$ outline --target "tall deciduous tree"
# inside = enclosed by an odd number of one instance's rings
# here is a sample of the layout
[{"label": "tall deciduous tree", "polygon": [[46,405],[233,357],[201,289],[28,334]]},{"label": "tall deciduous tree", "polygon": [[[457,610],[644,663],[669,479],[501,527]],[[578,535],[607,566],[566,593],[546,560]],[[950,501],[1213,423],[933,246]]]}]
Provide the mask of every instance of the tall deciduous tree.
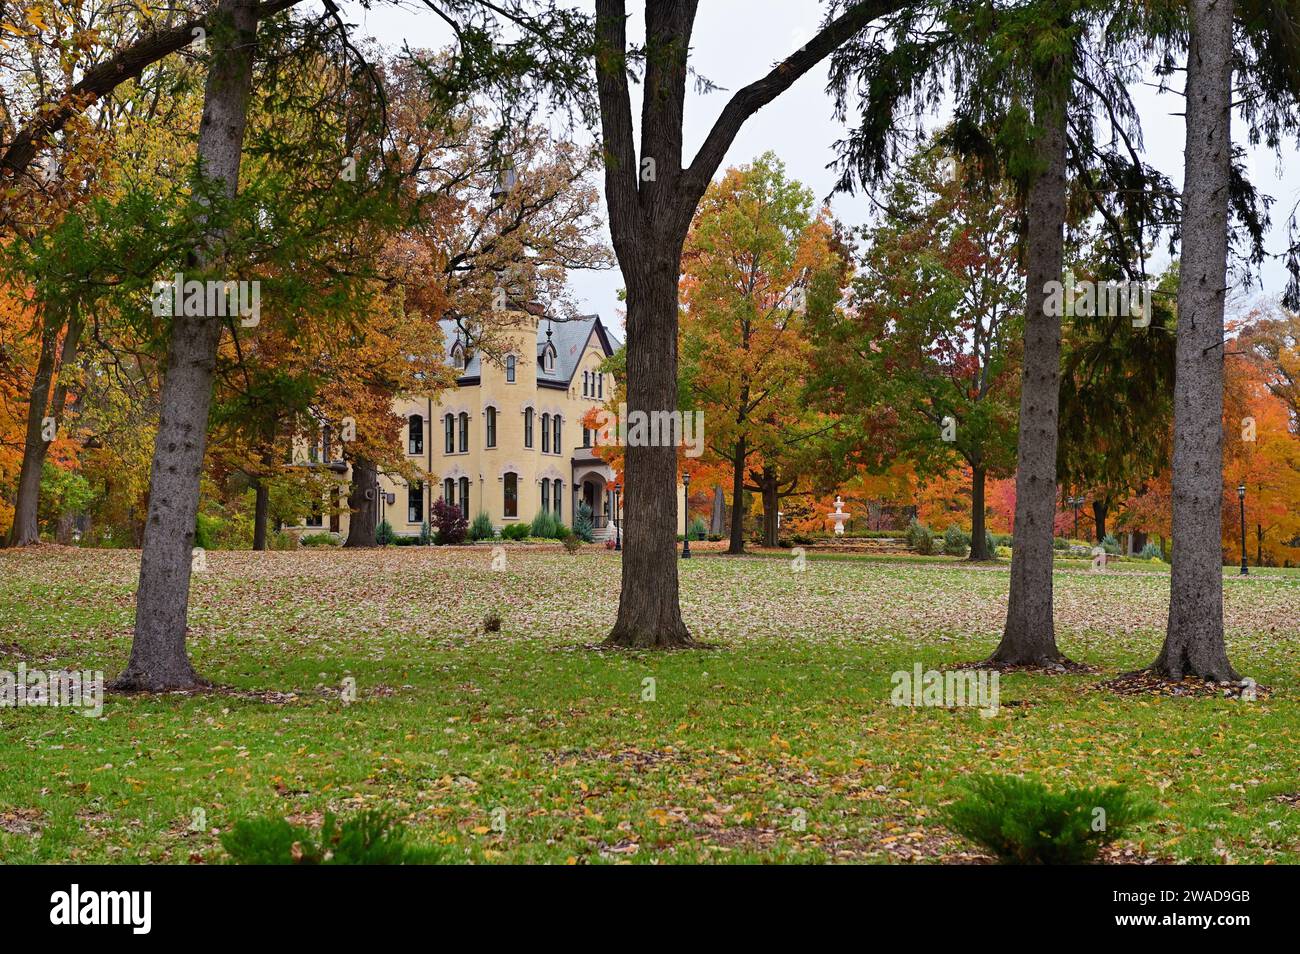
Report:
[{"label": "tall deciduous tree", "polygon": [[[135,631],[129,663],[113,684],[119,689],[152,691],[191,687],[202,682],[185,652],[187,597],[192,569],[191,559],[217,347],[224,322],[217,315],[174,315],[162,392],[161,416],[155,446],[136,607]],[[201,189],[194,201],[233,200],[237,192],[257,41],[257,9],[253,0],[221,0],[210,40],[212,51],[197,149],[200,179],[212,185],[212,193]],[[216,217],[204,243],[193,251],[194,266],[204,273],[216,266],[225,232],[224,218]]]},{"label": "tall deciduous tree", "polygon": [[[919,150],[897,173],[886,193],[880,222],[866,233],[869,241],[855,284],[851,310],[820,331],[818,364],[825,378],[817,390],[837,405],[859,408],[877,424],[859,431],[873,434],[868,443],[882,450],[878,467],[897,454],[913,462],[920,473],[931,475],[951,469],[956,454],[971,468],[971,560],[989,560],[985,518],[986,477],[1009,475],[1015,463],[1015,427],[1023,299],[1017,256],[1016,207],[1005,187],[968,178],[961,166],[933,145]],[[881,444],[875,436],[882,431],[888,435]]]},{"label": "tall deciduous tree", "polygon": [[803,393],[812,352],[805,321],[814,277],[827,270],[835,273],[841,286],[847,265],[832,249],[832,226],[824,217],[814,219],[812,191],[785,176],[783,164],[770,152],[749,165],[730,170],[706,192],[685,244],[682,280],[682,372],[689,404],[705,416],[708,451],[725,461],[731,473],[732,512],[729,554],[743,553],[745,491],[752,488],[763,495],[767,538],[776,536],[775,510],[781,491],[796,486],[800,475],[793,452],[817,428],[806,426],[807,408]]},{"label": "tall deciduous tree", "polygon": [[[677,397],[677,290],[683,244],[699,201],[744,122],[842,44],[859,35],[873,21],[905,5],[891,0],[872,0],[832,6],[832,16],[809,42],[731,97],[688,166],[683,164],[683,122],[689,53],[699,0],[657,0],[644,4],[646,42],[642,48],[630,49],[627,39],[627,12],[624,0],[597,0],[595,63],[605,158],[605,189],[613,243],[627,286],[627,388],[629,412],[671,412]],[[680,613],[675,545],[676,451],[671,447],[628,447],[626,457],[626,530],[619,612],[607,645],[639,648],[686,646],[694,643]],[[639,155],[633,127],[630,80],[636,66],[643,67]]]}]

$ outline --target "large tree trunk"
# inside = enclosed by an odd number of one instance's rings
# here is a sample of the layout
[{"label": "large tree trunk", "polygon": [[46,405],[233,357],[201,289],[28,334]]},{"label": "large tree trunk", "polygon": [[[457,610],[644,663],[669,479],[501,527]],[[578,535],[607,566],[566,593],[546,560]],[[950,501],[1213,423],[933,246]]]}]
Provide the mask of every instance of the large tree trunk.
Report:
[{"label": "large tree trunk", "polygon": [[[601,117],[605,194],[613,245],[627,284],[627,387],[629,412],[674,409],[676,402],[678,300],[681,249],[697,205],[745,120],[874,20],[900,6],[892,0],[856,3],[824,25],[818,34],[756,81],[739,89],[726,104],[688,167],[682,161],[684,109],[690,46],[699,0],[657,0],[644,6],[644,57],[638,57],[642,89],[639,160],[631,107],[625,0],[596,0],[596,43],[593,52]],[[675,540],[676,449],[628,447],[625,459],[628,523],[618,619],[606,643],[617,646],[681,646],[692,642],[680,615]]]},{"label": "large tree trunk", "polygon": [[[9,541],[10,546],[23,546],[39,543],[38,519],[40,484],[50,442],[45,439],[44,417],[51,416],[60,425],[68,391],[65,378],[54,387],[51,401],[51,386],[56,380],[64,377],[75,361],[83,325],[79,309],[73,306],[65,324],[65,307],[46,305],[43,312],[41,343],[37,367],[29,394],[24,449]],[[56,362],[57,341],[61,332],[64,336],[63,345]]]},{"label": "large tree trunk", "polygon": [[1185,163],[1176,354],[1172,488],[1173,546],[1170,602],[1165,642],[1152,670],[1175,680],[1190,675],[1221,681],[1238,678],[1227,658],[1223,627],[1222,480],[1223,342],[1231,140],[1230,114],[1233,13],[1231,0],[1192,0],[1187,74]]},{"label": "large tree trunk", "polygon": [[352,461],[352,485],[348,500],[350,513],[348,534],[344,547],[377,547],[376,531],[378,520],[378,498],[377,473],[374,463],[363,457],[355,457]]},{"label": "large tree trunk", "polygon": [[744,479],[745,463],[747,455],[745,438],[739,437],[732,460],[732,493],[731,524],[727,554],[738,555],[744,553]]},{"label": "large tree trunk", "polygon": [[993,559],[987,545],[986,512],[986,470],[981,467],[972,467],[972,524],[971,543],[969,561],[985,561]]},{"label": "large tree trunk", "polygon": [[1069,94],[1069,63],[1061,60],[1044,72],[1035,102],[1035,124],[1039,130],[1035,146],[1040,169],[1028,188],[1026,244],[1027,306],[1018,438],[1014,538],[1008,610],[1003,637],[989,662],[1006,665],[1050,665],[1065,661],[1055,642],[1053,612],[1053,525],[1056,507],[1056,475],[1061,329],[1061,315],[1049,313],[1047,283],[1061,281],[1066,195],[1066,104]]},{"label": "large tree trunk", "polygon": [[[133,645],[128,666],[113,684],[119,690],[152,692],[204,685],[192,666],[185,649],[187,609],[198,503],[215,364],[223,320],[216,316],[172,316],[166,369],[161,392],[161,413],[152,462],[148,512],[144,533]],[[228,198],[236,195],[252,79],[257,20],[254,0],[222,0],[214,16],[231,27],[212,31],[211,56],[197,150],[203,176],[219,184]],[[200,274],[213,266],[221,235],[213,232],[191,258]]]},{"label": "large tree trunk", "polygon": [[269,509],[269,490],[264,478],[258,478],[254,479],[255,502],[253,548],[256,551],[265,551],[267,547],[267,529]]},{"label": "large tree trunk", "polygon": [[1103,499],[1094,499],[1091,504],[1093,515],[1095,534],[1095,538],[1098,543],[1102,542],[1105,538],[1107,534],[1106,523],[1108,512],[1108,505]]},{"label": "large tree trunk", "polygon": [[[694,645],[680,612],[676,547],[677,481],[677,456],[675,447],[631,447],[626,447],[626,514],[620,603],[617,620],[605,644],[628,648],[659,648]],[[677,287],[681,244],[672,249],[667,242],[655,245],[643,260],[651,274],[627,276],[627,393],[629,414],[636,411],[671,410],[677,405]]]}]

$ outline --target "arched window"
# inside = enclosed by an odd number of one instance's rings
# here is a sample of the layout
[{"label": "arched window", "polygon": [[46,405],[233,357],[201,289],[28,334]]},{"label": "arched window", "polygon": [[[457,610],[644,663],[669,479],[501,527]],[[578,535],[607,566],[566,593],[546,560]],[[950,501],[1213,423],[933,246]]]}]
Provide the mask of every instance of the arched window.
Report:
[{"label": "arched window", "polygon": [[553,346],[548,344],[543,354],[542,362],[544,370],[548,373],[554,372],[555,366],[555,352]]},{"label": "arched window", "polygon": [[515,383],[516,379],[516,357],[512,354],[507,356],[506,361],[506,381],[509,383]]},{"label": "arched window", "polygon": [[541,416],[541,427],[542,445],[541,449],[543,453],[550,453],[550,415],[544,412]]},{"label": "arched window", "polygon": [[562,453],[562,420],[561,415],[557,414],[552,417],[553,432],[552,443],[554,453],[558,454]]},{"label": "arched window", "polygon": [[553,483],[553,503],[552,510],[557,520],[562,517],[562,480],[556,479]]},{"label": "arched window", "polygon": [[590,386],[589,382],[590,376],[590,372],[584,370],[583,375],[583,396],[585,397],[589,396]]},{"label": "arched window", "polygon": [[408,454],[413,455],[423,454],[424,421],[421,414],[411,414],[408,420]]},{"label": "arched window", "polygon": [[541,508],[544,512],[550,509],[550,488],[551,482],[549,478],[543,478],[541,481]]},{"label": "arched window", "polygon": [[504,486],[503,515],[508,518],[518,517],[518,475],[511,472],[504,475]]},{"label": "arched window", "polygon": [[449,504],[455,504],[455,483],[453,478],[446,478],[443,483],[443,487],[444,501]]},{"label": "arched window", "polygon": [[468,477],[461,477],[459,481],[460,489],[460,508],[463,515],[469,520],[469,494],[470,482]]},{"label": "arched window", "polygon": [[469,416],[467,412],[461,412],[459,415],[459,450],[462,454],[468,452],[469,436]]},{"label": "arched window", "polygon": [[453,348],[452,355],[454,366],[459,369],[464,369],[466,365],[465,352],[461,345],[458,342]]},{"label": "arched window", "polygon": [[486,430],[485,445],[490,448],[495,447],[497,442],[497,412],[495,407],[489,406],[486,410]]},{"label": "arched window", "polygon": [[444,416],[444,435],[445,441],[444,454],[451,454],[455,452],[454,435],[454,416],[449,413]]},{"label": "arched window", "polygon": [[422,523],[424,519],[424,482],[416,482],[408,485],[408,523]]},{"label": "arched window", "polygon": [[534,409],[530,407],[524,410],[524,446],[531,449],[534,445]]}]

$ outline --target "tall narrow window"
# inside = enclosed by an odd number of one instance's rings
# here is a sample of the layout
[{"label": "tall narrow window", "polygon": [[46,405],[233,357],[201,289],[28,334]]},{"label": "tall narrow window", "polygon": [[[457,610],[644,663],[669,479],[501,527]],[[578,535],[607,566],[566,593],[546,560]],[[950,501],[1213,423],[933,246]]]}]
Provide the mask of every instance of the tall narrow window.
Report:
[{"label": "tall narrow window", "polygon": [[446,478],[443,483],[444,501],[449,504],[455,504],[455,483],[453,478]]},{"label": "tall narrow window", "polygon": [[597,373],[597,398],[603,398],[603,387],[604,373]]},{"label": "tall narrow window", "polygon": [[550,415],[544,412],[541,416],[541,427],[542,445],[541,449],[543,453],[550,453]]},{"label": "tall narrow window", "polygon": [[424,482],[416,482],[408,485],[408,523],[422,523],[424,519]]},{"label": "tall narrow window", "polygon": [[549,478],[543,478],[541,481],[541,509],[547,512],[550,508],[550,488],[551,482]]},{"label": "tall narrow window", "polygon": [[444,450],[445,454],[451,454],[455,452],[454,435],[454,418],[452,414],[446,414],[444,418],[444,430],[445,446]]},{"label": "tall narrow window", "polygon": [[495,407],[489,406],[486,410],[486,430],[485,445],[490,448],[495,447],[497,442],[497,412]]},{"label": "tall narrow window", "polygon": [[468,452],[469,438],[469,415],[465,412],[461,412],[459,416],[459,450],[462,454]]},{"label": "tall narrow window", "polygon": [[506,361],[506,381],[509,383],[515,383],[516,379],[516,357],[512,354],[507,356]]},{"label": "tall narrow window", "polygon": [[469,507],[470,501],[469,497],[470,489],[470,482],[468,477],[461,477],[459,481],[460,491],[460,508],[463,516],[468,520],[470,516]]},{"label": "tall narrow window", "polygon": [[412,414],[408,419],[408,454],[413,455],[423,454],[424,421],[421,414]]},{"label": "tall narrow window", "polygon": [[532,407],[525,409],[524,416],[524,446],[531,449],[534,445],[534,411]]},{"label": "tall narrow window", "polygon": [[583,375],[583,396],[586,397],[589,395],[589,372],[584,370]]},{"label": "tall narrow window", "polygon": [[552,510],[557,520],[562,517],[562,480],[556,479],[553,483],[553,505]]},{"label": "tall narrow window", "polygon": [[554,453],[558,454],[562,453],[562,420],[561,415],[557,414],[552,417],[553,432],[552,443]]},{"label": "tall narrow window", "polygon": [[504,474],[504,487],[503,516],[510,518],[518,517],[518,476],[513,472]]}]

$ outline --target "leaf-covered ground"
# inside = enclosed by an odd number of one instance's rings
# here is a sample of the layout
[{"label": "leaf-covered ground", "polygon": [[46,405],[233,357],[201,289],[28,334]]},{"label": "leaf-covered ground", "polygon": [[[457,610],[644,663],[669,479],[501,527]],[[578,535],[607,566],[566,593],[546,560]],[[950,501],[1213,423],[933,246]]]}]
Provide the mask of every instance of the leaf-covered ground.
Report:
[{"label": "leaf-covered ground", "polygon": [[[1121,694],[1097,688],[1104,679],[1148,663],[1159,649],[1168,593],[1167,573],[1057,570],[1057,638],[1070,657],[1098,668],[1092,675],[1004,674],[1000,712],[990,720],[972,709],[898,708],[889,702],[893,671],[943,667],[984,657],[995,645],[1006,601],[1007,568],[867,559],[809,560],[804,574],[779,559],[730,559],[709,554],[681,564],[683,611],[694,633],[714,648],[664,655],[593,650],[611,624],[617,604],[619,565],[613,553],[512,548],[504,572],[493,572],[489,549],[390,548],[382,551],[213,552],[194,583],[190,646],[195,665],[222,690],[197,696],[109,697],[102,720],[56,709],[0,709],[0,860],[220,862],[219,832],[249,814],[277,813],[312,823],[325,811],[385,804],[401,813],[421,838],[454,845],[467,860],[593,863],[615,861],[957,861],[981,857],[937,818],[964,774],[1032,771],[1054,785],[1127,782],[1157,804],[1159,813],[1111,852],[1112,860],[1300,862],[1300,575],[1225,576],[1228,647],[1237,669],[1272,690],[1258,701]],[[0,554],[0,667],[122,669],[128,653],[138,552],[48,548]],[[494,609],[503,619],[500,633],[483,633],[481,620]],[[347,705],[341,690],[348,676],[356,680],[358,700]]]}]

